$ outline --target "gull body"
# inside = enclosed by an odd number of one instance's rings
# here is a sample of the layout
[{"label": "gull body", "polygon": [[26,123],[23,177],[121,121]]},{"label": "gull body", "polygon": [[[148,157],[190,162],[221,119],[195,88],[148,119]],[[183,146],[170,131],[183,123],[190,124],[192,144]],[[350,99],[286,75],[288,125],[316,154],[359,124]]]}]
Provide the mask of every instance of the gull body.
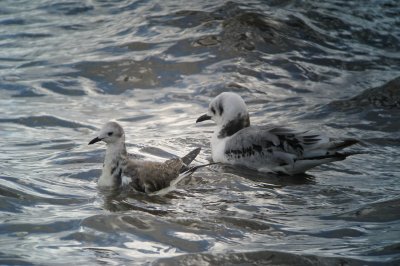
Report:
[{"label": "gull body", "polygon": [[126,177],[130,179],[130,185],[134,188],[139,191],[148,193],[160,190],[169,186],[171,182],[177,178],[181,174],[191,174],[197,167],[189,168],[189,165],[200,152],[200,148],[195,149],[182,158],[176,158],[170,159],[164,162],[156,162],[133,159],[129,158],[126,148],[125,141],[125,134],[123,129],[117,122],[108,122],[103,127],[95,138],[88,143],[90,145],[100,141],[105,142],[107,147],[103,165],[102,173],[98,181],[98,185],[104,187],[109,187],[120,186],[122,183],[122,177]]},{"label": "gull body", "polygon": [[196,123],[208,120],[213,120],[216,124],[216,128],[211,138],[211,145],[213,161],[227,164],[240,165],[260,171],[265,172],[283,173],[291,175],[303,173],[312,168],[319,165],[336,161],[344,160],[347,156],[355,154],[340,152],[338,151],[359,142],[354,139],[346,139],[340,140],[330,138],[322,134],[296,131],[287,127],[270,125],[264,125],[256,126],[250,125],[250,121],[248,111],[244,100],[237,94],[230,92],[224,92],[219,95],[210,102],[208,112],[197,119]]}]

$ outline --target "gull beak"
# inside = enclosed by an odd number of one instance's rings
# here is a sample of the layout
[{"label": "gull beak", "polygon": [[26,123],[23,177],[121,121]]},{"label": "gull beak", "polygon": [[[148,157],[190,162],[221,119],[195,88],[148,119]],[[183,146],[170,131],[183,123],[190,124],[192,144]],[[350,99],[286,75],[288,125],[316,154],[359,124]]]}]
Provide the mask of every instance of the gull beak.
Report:
[{"label": "gull beak", "polygon": [[210,116],[206,114],[205,114],[201,116],[196,120],[196,123],[203,122],[201,121],[211,120],[211,116]]},{"label": "gull beak", "polygon": [[102,140],[103,139],[101,139],[97,137],[93,139],[87,144],[89,145],[93,144]]}]

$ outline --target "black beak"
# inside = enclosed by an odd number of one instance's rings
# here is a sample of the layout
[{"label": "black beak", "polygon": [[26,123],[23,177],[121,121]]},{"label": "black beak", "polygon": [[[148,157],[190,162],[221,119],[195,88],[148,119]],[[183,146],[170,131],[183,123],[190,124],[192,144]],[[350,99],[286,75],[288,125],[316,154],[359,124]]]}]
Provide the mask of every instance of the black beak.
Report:
[{"label": "black beak", "polygon": [[201,116],[196,120],[196,123],[203,122],[201,121],[211,120],[211,116],[210,116],[206,114],[205,114]]},{"label": "black beak", "polygon": [[89,145],[93,144],[102,140],[103,139],[101,139],[97,137],[93,139],[87,144]]}]

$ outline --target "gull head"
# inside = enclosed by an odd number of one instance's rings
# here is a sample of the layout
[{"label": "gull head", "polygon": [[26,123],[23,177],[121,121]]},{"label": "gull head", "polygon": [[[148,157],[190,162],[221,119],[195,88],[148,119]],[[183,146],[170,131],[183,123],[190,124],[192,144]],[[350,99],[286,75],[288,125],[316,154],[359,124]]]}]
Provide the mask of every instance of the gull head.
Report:
[{"label": "gull head", "polygon": [[207,120],[211,120],[215,122],[219,126],[223,127],[229,124],[235,123],[236,124],[238,123],[243,126],[240,128],[246,127],[250,125],[248,111],[245,103],[243,99],[238,94],[231,92],[223,92],[211,101],[209,105],[208,112],[197,119],[195,123],[201,122]]},{"label": "gull head", "polygon": [[122,141],[120,140],[124,140],[124,132],[123,128],[117,123],[112,121],[107,123],[106,123],[99,132],[97,136],[88,143],[90,145],[100,141],[102,141],[108,144],[116,143]]}]

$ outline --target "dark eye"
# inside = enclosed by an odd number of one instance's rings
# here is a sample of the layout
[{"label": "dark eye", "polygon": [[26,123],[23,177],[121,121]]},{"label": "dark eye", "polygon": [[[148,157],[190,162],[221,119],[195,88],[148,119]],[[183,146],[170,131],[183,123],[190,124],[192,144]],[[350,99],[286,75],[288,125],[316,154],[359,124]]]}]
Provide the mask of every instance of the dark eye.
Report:
[{"label": "dark eye", "polygon": [[112,136],[113,134],[113,132],[108,132],[107,134],[108,136]]},{"label": "dark eye", "polygon": [[215,115],[216,112],[213,106],[211,109],[211,110],[214,115]]},{"label": "dark eye", "polygon": [[222,115],[224,111],[222,104],[220,104],[219,107],[219,112],[221,116],[222,116]]}]

